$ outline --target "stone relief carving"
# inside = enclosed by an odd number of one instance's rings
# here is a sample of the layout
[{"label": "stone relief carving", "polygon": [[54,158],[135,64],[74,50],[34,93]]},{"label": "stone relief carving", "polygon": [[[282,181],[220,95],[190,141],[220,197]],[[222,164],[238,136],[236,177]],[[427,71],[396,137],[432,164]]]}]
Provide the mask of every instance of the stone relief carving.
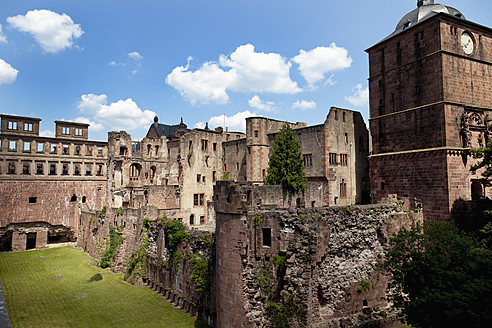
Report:
[{"label": "stone relief carving", "polygon": [[461,117],[461,132],[463,139],[463,148],[467,148],[471,147],[471,144],[472,134],[470,130],[470,115],[466,112],[464,112]]},{"label": "stone relief carving", "polygon": [[469,115],[469,123],[472,125],[477,126],[481,126],[483,125],[483,121],[480,114],[476,113],[467,114]]}]

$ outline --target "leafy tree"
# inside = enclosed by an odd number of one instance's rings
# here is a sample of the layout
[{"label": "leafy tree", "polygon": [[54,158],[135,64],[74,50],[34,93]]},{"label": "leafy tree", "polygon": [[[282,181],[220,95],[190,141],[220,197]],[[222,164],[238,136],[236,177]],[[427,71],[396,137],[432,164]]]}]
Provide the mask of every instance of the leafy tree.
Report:
[{"label": "leafy tree", "polygon": [[269,167],[264,182],[267,185],[281,185],[283,189],[293,192],[297,192],[305,188],[306,184],[302,155],[300,149],[300,144],[294,137],[292,130],[288,124],[284,124],[284,125],[276,137],[270,157],[269,162]]},{"label": "leafy tree", "polygon": [[479,243],[477,239],[460,231],[452,223],[435,222],[425,224],[423,228],[415,225],[409,230],[403,229],[390,239],[390,247],[384,265],[385,269],[394,276],[390,286],[395,288],[393,299],[395,306],[402,309],[410,324],[417,327],[484,327],[489,325],[492,319],[492,251]]},{"label": "leafy tree", "polygon": [[471,166],[470,171],[473,173],[480,169],[485,168],[484,172],[482,174],[482,184],[485,186],[491,186],[492,174],[492,140],[489,140],[484,148],[472,149],[471,150],[474,158],[481,159],[477,164]]}]

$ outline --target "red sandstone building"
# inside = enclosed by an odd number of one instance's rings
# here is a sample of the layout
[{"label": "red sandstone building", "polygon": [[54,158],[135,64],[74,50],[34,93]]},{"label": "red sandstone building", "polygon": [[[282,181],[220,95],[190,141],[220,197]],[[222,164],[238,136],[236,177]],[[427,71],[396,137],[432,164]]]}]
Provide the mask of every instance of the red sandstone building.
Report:
[{"label": "red sandstone building", "polygon": [[373,202],[380,201],[387,193],[407,197],[414,197],[422,201],[426,220],[447,220],[457,200],[470,200],[488,196],[480,181],[480,175],[472,175],[468,169],[474,161],[469,152],[470,148],[483,146],[491,138],[490,123],[492,115],[492,29],[466,20],[463,14],[456,9],[426,0],[419,0],[417,9],[403,17],[392,34],[369,49],[370,126],[373,152],[371,158],[371,191]]}]

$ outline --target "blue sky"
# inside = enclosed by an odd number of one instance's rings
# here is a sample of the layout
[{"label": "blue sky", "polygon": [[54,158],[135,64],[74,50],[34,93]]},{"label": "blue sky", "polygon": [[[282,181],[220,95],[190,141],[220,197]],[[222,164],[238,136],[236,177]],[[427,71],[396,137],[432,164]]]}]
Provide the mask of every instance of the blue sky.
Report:
[{"label": "blue sky", "polygon": [[[390,34],[402,16],[416,8],[416,0],[344,1],[320,0],[228,0],[70,0],[0,0],[0,113],[40,117],[42,135],[53,135],[55,120],[73,120],[91,123],[89,139],[107,140],[107,131],[127,130],[135,140],[144,136],[156,113],[161,123],[177,124],[182,116],[189,128],[202,127],[206,121],[212,127],[226,123],[230,130],[241,130],[246,116],[261,115],[277,119],[318,124],[324,121],[330,107],[335,106],[358,110],[368,119],[367,88],[368,58],[364,50]],[[443,1],[439,3],[458,8],[469,20],[492,27],[492,2],[483,0]]]}]

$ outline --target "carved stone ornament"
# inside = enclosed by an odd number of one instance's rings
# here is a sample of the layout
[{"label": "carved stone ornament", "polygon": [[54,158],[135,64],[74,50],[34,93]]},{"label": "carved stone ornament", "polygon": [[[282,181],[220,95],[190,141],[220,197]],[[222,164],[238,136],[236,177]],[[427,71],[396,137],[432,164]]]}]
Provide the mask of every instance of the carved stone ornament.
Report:
[{"label": "carved stone ornament", "polygon": [[483,121],[480,114],[476,113],[473,113],[469,114],[469,123],[472,125],[477,126],[481,126],[483,125]]},{"label": "carved stone ornament", "polygon": [[472,135],[470,129],[470,116],[467,112],[463,112],[462,116],[461,117],[461,132],[463,139],[463,148],[467,148],[471,147],[471,141]]}]

